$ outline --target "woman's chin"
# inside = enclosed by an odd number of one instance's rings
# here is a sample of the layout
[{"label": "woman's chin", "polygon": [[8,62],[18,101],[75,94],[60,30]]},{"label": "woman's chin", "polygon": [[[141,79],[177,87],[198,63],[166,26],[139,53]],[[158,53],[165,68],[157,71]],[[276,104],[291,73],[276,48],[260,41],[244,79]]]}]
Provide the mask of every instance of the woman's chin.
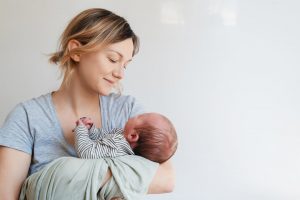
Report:
[{"label": "woman's chin", "polygon": [[111,89],[105,89],[103,90],[98,90],[99,95],[103,96],[107,96],[114,91]]}]

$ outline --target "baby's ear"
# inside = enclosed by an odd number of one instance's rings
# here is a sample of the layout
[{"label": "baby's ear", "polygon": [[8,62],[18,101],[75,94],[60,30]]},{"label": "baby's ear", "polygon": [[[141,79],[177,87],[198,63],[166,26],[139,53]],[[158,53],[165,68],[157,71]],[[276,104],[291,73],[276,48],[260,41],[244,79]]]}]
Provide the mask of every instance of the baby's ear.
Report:
[{"label": "baby's ear", "polygon": [[139,138],[139,134],[135,131],[129,134],[129,138],[130,142],[137,142]]}]

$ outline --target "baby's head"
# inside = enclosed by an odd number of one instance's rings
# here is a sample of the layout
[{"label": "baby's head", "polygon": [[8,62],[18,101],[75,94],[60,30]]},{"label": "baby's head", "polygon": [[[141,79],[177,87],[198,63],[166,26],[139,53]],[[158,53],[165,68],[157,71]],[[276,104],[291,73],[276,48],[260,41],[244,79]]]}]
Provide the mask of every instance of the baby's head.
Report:
[{"label": "baby's head", "polygon": [[164,116],[160,114],[156,113],[145,113],[129,119],[125,126],[124,131],[124,136],[129,143],[135,154],[142,156],[146,158],[155,162],[161,163],[169,159],[175,152],[177,148],[177,135],[174,127],[170,120]]}]

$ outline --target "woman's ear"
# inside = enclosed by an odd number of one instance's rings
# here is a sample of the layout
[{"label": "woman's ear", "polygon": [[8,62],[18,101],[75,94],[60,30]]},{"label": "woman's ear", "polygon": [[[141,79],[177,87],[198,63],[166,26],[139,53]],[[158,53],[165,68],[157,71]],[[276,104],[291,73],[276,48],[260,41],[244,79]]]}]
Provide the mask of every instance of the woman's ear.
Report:
[{"label": "woman's ear", "polygon": [[[73,39],[69,41],[68,44],[68,51],[70,52],[72,50],[77,48],[81,46],[80,42],[74,39]],[[80,55],[78,54],[71,54],[70,56],[75,62],[79,62],[80,60]]]}]

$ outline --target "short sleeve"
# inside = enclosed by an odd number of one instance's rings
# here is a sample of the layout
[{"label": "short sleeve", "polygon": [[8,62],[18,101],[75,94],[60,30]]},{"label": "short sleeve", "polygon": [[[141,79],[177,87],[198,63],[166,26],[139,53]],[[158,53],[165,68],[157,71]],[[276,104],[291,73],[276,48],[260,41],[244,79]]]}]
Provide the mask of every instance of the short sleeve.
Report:
[{"label": "short sleeve", "polygon": [[33,139],[29,127],[28,115],[24,106],[22,103],[18,103],[7,116],[1,128],[0,129],[0,146],[3,146],[11,148],[22,151],[29,154],[32,154]]}]

